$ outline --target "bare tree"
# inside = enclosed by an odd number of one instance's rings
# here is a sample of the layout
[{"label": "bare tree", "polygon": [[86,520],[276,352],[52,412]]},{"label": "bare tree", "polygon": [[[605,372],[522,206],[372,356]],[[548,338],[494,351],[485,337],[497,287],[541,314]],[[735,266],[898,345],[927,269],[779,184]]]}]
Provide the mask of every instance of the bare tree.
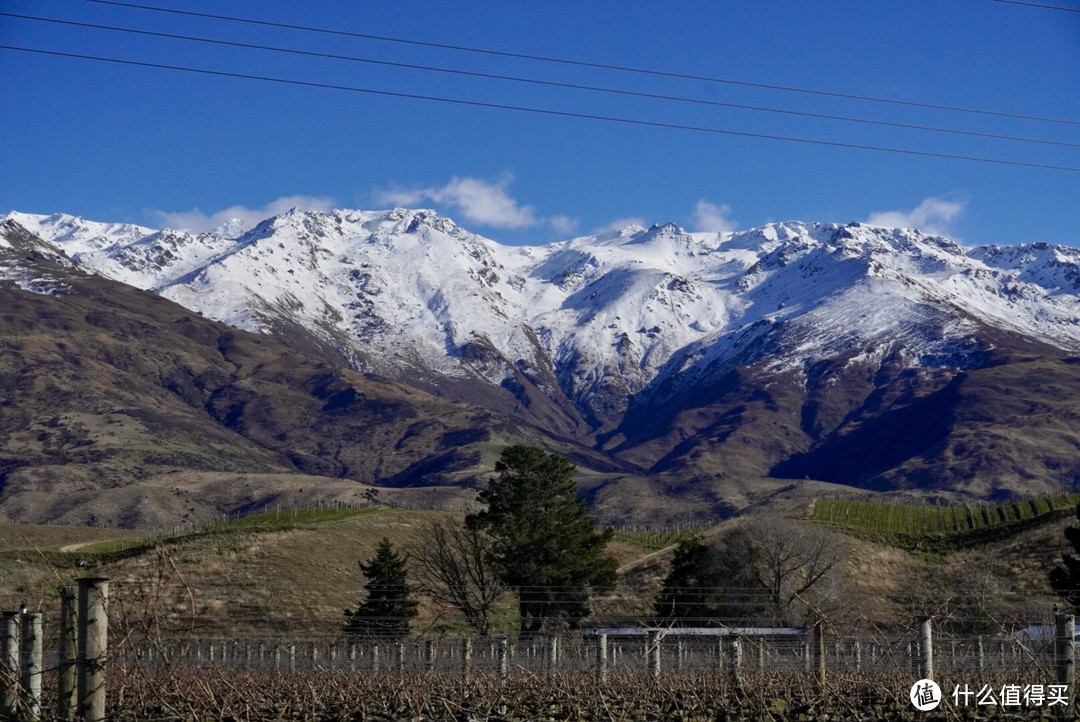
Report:
[{"label": "bare tree", "polygon": [[430,522],[422,529],[417,542],[410,552],[411,567],[417,586],[436,603],[459,610],[471,628],[481,635],[487,635],[491,628],[493,610],[508,592],[508,587],[499,579],[490,562],[491,540],[483,531],[468,528],[455,519]]},{"label": "bare tree", "polygon": [[787,625],[812,608],[821,608],[821,593],[831,580],[832,572],[844,561],[840,546],[833,536],[820,527],[779,518],[760,518],[747,521],[728,537],[725,553],[728,567],[737,566],[738,575],[757,590],[769,616],[778,623]]}]

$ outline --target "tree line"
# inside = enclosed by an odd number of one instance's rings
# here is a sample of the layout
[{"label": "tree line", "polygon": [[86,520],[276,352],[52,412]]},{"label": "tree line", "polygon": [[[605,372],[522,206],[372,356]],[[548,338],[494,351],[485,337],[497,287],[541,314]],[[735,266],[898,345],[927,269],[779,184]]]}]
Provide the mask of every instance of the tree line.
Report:
[{"label": "tree line", "polygon": [[[505,449],[495,467],[495,476],[478,497],[484,508],[461,520],[430,521],[408,549],[398,550],[384,537],[372,558],[359,564],[366,579],[366,599],[354,610],[346,610],[345,633],[360,637],[402,638],[417,613],[416,591],[441,606],[455,609],[476,634],[491,633],[495,610],[511,595],[516,598],[520,634],[528,635],[547,630],[573,628],[590,614],[590,598],[615,588],[617,561],[604,552],[614,532],[597,527],[574,481],[574,466],[566,459],[534,447],[515,445]],[[678,543],[670,570],[655,603],[653,624],[706,626],[733,619],[788,626],[802,622],[812,610],[821,611],[842,556],[830,533],[779,519],[766,519],[742,525],[721,542],[692,537]]]},{"label": "tree line", "polygon": [[[463,523],[448,521],[432,522],[422,531],[419,542],[403,553],[394,549],[386,537],[380,543],[373,558],[359,565],[367,580],[365,600],[354,610],[346,610],[345,633],[356,636],[400,638],[408,633],[409,621],[416,616],[417,602],[412,596],[413,586],[439,604],[456,608],[476,633],[490,633],[494,608],[509,593],[516,595],[521,633],[530,634],[558,626],[572,627],[589,614],[589,597],[615,587],[617,561],[604,553],[613,532],[600,529],[590,517],[573,477],[574,467],[567,459],[527,445],[512,445],[502,452],[489,487],[478,495],[485,509],[466,516]],[[410,570],[415,577],[414,586],[406,579]]]},{"label": "tree line", "polygon": [[[574,467],[567,459],[534,447],[515,445],[503,450],[488,488],[479,494],[482,510],[466,515],[463,521],[448,519],[430,522],[407,549],[398,550],[384,537],[372,558],[359,564],[366,580],[364,601],[354,610],[345,610],[344,632],[358,637],[401,638],[408,634],[410,621],[417,616],[419,592],[439,606],[456,610],[475,634],[491,634],[496,612],[515,597],[520,634],[577,627],[590,613],[590,600],[615,588],[617,563],[605,550],[614,532],[597,527],[574,481]],[[797,626],[824,617],[838,621],[851,611],[842,576],[844,544],[828,530],[771,515],[743,521],[722,537],[693,536],[677,543],[663,586],[653,602],[652,618],[639,620],[662,626],[709,626],[738,623],[756,626]],[[993,606],[1006,590],[994,571],[994,551],[989,549],[984,556],[944,573],[935,567],[896,593],[915,613],[936,618],[956,631],[986,633],[1002,627]],[[1075,554],[1064,553],[1061,564],[1049,571],[1049,587],[1065,601],[1067,610],[1080,613],[1080,525],[1064,530]]]}]

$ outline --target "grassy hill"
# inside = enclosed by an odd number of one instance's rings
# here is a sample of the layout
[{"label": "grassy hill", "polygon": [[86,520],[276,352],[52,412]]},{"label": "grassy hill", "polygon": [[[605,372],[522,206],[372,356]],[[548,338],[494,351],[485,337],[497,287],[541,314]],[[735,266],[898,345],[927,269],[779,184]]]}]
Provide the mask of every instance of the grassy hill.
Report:
[{"label": "grassy hill", "polygon": [[[56,614],[58,587],[80,576],[100,576],[110,578],[114,608],[123,617],[144,616],[150,610],[172,629],[195,621],[201,635],[235,638],[292,635],[324,636],[338,631],[345,608],[354,608],[362,598],[363,579],[357,565],[371,557],[379,540],[386,536],[400,549],[416,543],[423,525],[448,513],[374,507],[280,510],[243,517],[175,536],[154,535],[143,532],[77,527],[0,524],[0,609],[15,609],[24,599],[33,610]],[[630,536],[612,543],[609,552],[623,564],[645,555],[656,535],[644,535],[641,544]],[[419,628],[448,625],[445,611],[422,605]]]},{"label": "grassy hill", "polygon": [[[245,516],[174,536],[103,528],[0,524],[0,610],[16,609],[21,601],[53,618],[57,611],[59,586],[81,576],[109,577],[118,634],[126,628],[154,629],[167,636],[182,633],[212,639],[250,640],[323,638],[337,634],[346,608],[355,608],[362,596],[363,579],[357,564],[371,557],[379,540],[387,536],[397,548],[406,549],[420,539],[422,526],[449,513],[377,507],[276,510]],[[955,604],[956,591],[980,594],[988,600],[987,612],[1008,626],[1045,616],[1055,601],[1045,576],[1066,546],[1061,531],[1071,521],[1071,497],[980,510],[983,526],[964,528],[955,509],[818,500],[799,524],[827,524],[846,556],[837,590],[853,611],[842,623],[883,627],[901,625],[935,605]],[[618,533],[607,551],[618,559],[623,574],[618,588],[595,604],[598,614],[645,619],[668,568],[675,543],[697,533],[721,543],[729,530],[754,520],[740,517],[710,528]],[[451,612],[424,602],[415,628],[420,632],[462,628]],[[509,598],[502,611],[502,628],[512,628],[515,613]]]}]

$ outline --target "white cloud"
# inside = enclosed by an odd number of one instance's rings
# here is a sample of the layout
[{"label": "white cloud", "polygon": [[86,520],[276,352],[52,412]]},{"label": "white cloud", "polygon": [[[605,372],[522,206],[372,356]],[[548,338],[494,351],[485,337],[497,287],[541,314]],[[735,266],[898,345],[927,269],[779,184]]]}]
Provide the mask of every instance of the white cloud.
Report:
[{"label": "white cloud", "polygon": [[887,211],[871,213],[866,220],[866,224],[888,227],[917,228],[929,234],[948,235],[950,223],[966,211],[966,203],[962,201],[950,201],[940,198],[932,197],[924,200],[912,211]]},{"label": "white cloud", "polygon": [[562,236],[568,236],[576,233],[579,226],[579,221],[564,215],[556,215],[548,219],[548,222],[554,231]]},{"label": "white cloud", "polygon": [[619,231],[630,226],[638,226],[647,227],[647,223],[646,219],[639,217],[628,217],[617,219],[605,225],[594,230],[594,234]]},{"label": "white cloud", "polygon": [[254,209],[238,205],[207,215],[197,208],[184,212],[175,212],[153,211],[152,214],[157,222],[165,227],[197,233],[216,229],[227,223],[237,221],[240,228],[249,229],[266,218],[280,214],[294,208],[327,212],[333,208],[334,202],[332,198],[295,195],[278,198],[261,208]]},{"label": "white cloud", "polygon": [[693,216],[694,231],[719,233],[737,230],[737,224],[730,218],[731,208],[726,204],[716,205],[701,198],[696,204]]},{"label": "white cloud", "polygon": [[407,189],[395,189],[375,193],[376,203],[410,207],[427,200],[461,213],[466,220],[493,228],[514,230],[536,226],[542,222],[535,214],[535,209],[529,205],[521,205],[507,193],[507,188],[512,181],[512,176],[505,176],[496,184],[481,179],[454,176],[445,186],[437,188]]}]

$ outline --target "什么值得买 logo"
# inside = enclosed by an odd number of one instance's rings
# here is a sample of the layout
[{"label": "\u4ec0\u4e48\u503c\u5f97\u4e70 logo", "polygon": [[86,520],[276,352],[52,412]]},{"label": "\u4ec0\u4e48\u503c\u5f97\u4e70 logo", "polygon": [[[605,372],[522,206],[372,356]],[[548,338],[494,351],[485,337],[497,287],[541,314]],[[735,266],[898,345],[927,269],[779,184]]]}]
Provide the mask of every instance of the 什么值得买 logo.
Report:
[{"label": "\u4ec0\u4e48\u503c\u5f97\u4e70 logo", "polygon": [[921,679],[912,686],[910,693],[910,698],[913,705],[920,711],[929,711],[937,708],[942,699],[940,687],[932,680],[928,679]]}]

